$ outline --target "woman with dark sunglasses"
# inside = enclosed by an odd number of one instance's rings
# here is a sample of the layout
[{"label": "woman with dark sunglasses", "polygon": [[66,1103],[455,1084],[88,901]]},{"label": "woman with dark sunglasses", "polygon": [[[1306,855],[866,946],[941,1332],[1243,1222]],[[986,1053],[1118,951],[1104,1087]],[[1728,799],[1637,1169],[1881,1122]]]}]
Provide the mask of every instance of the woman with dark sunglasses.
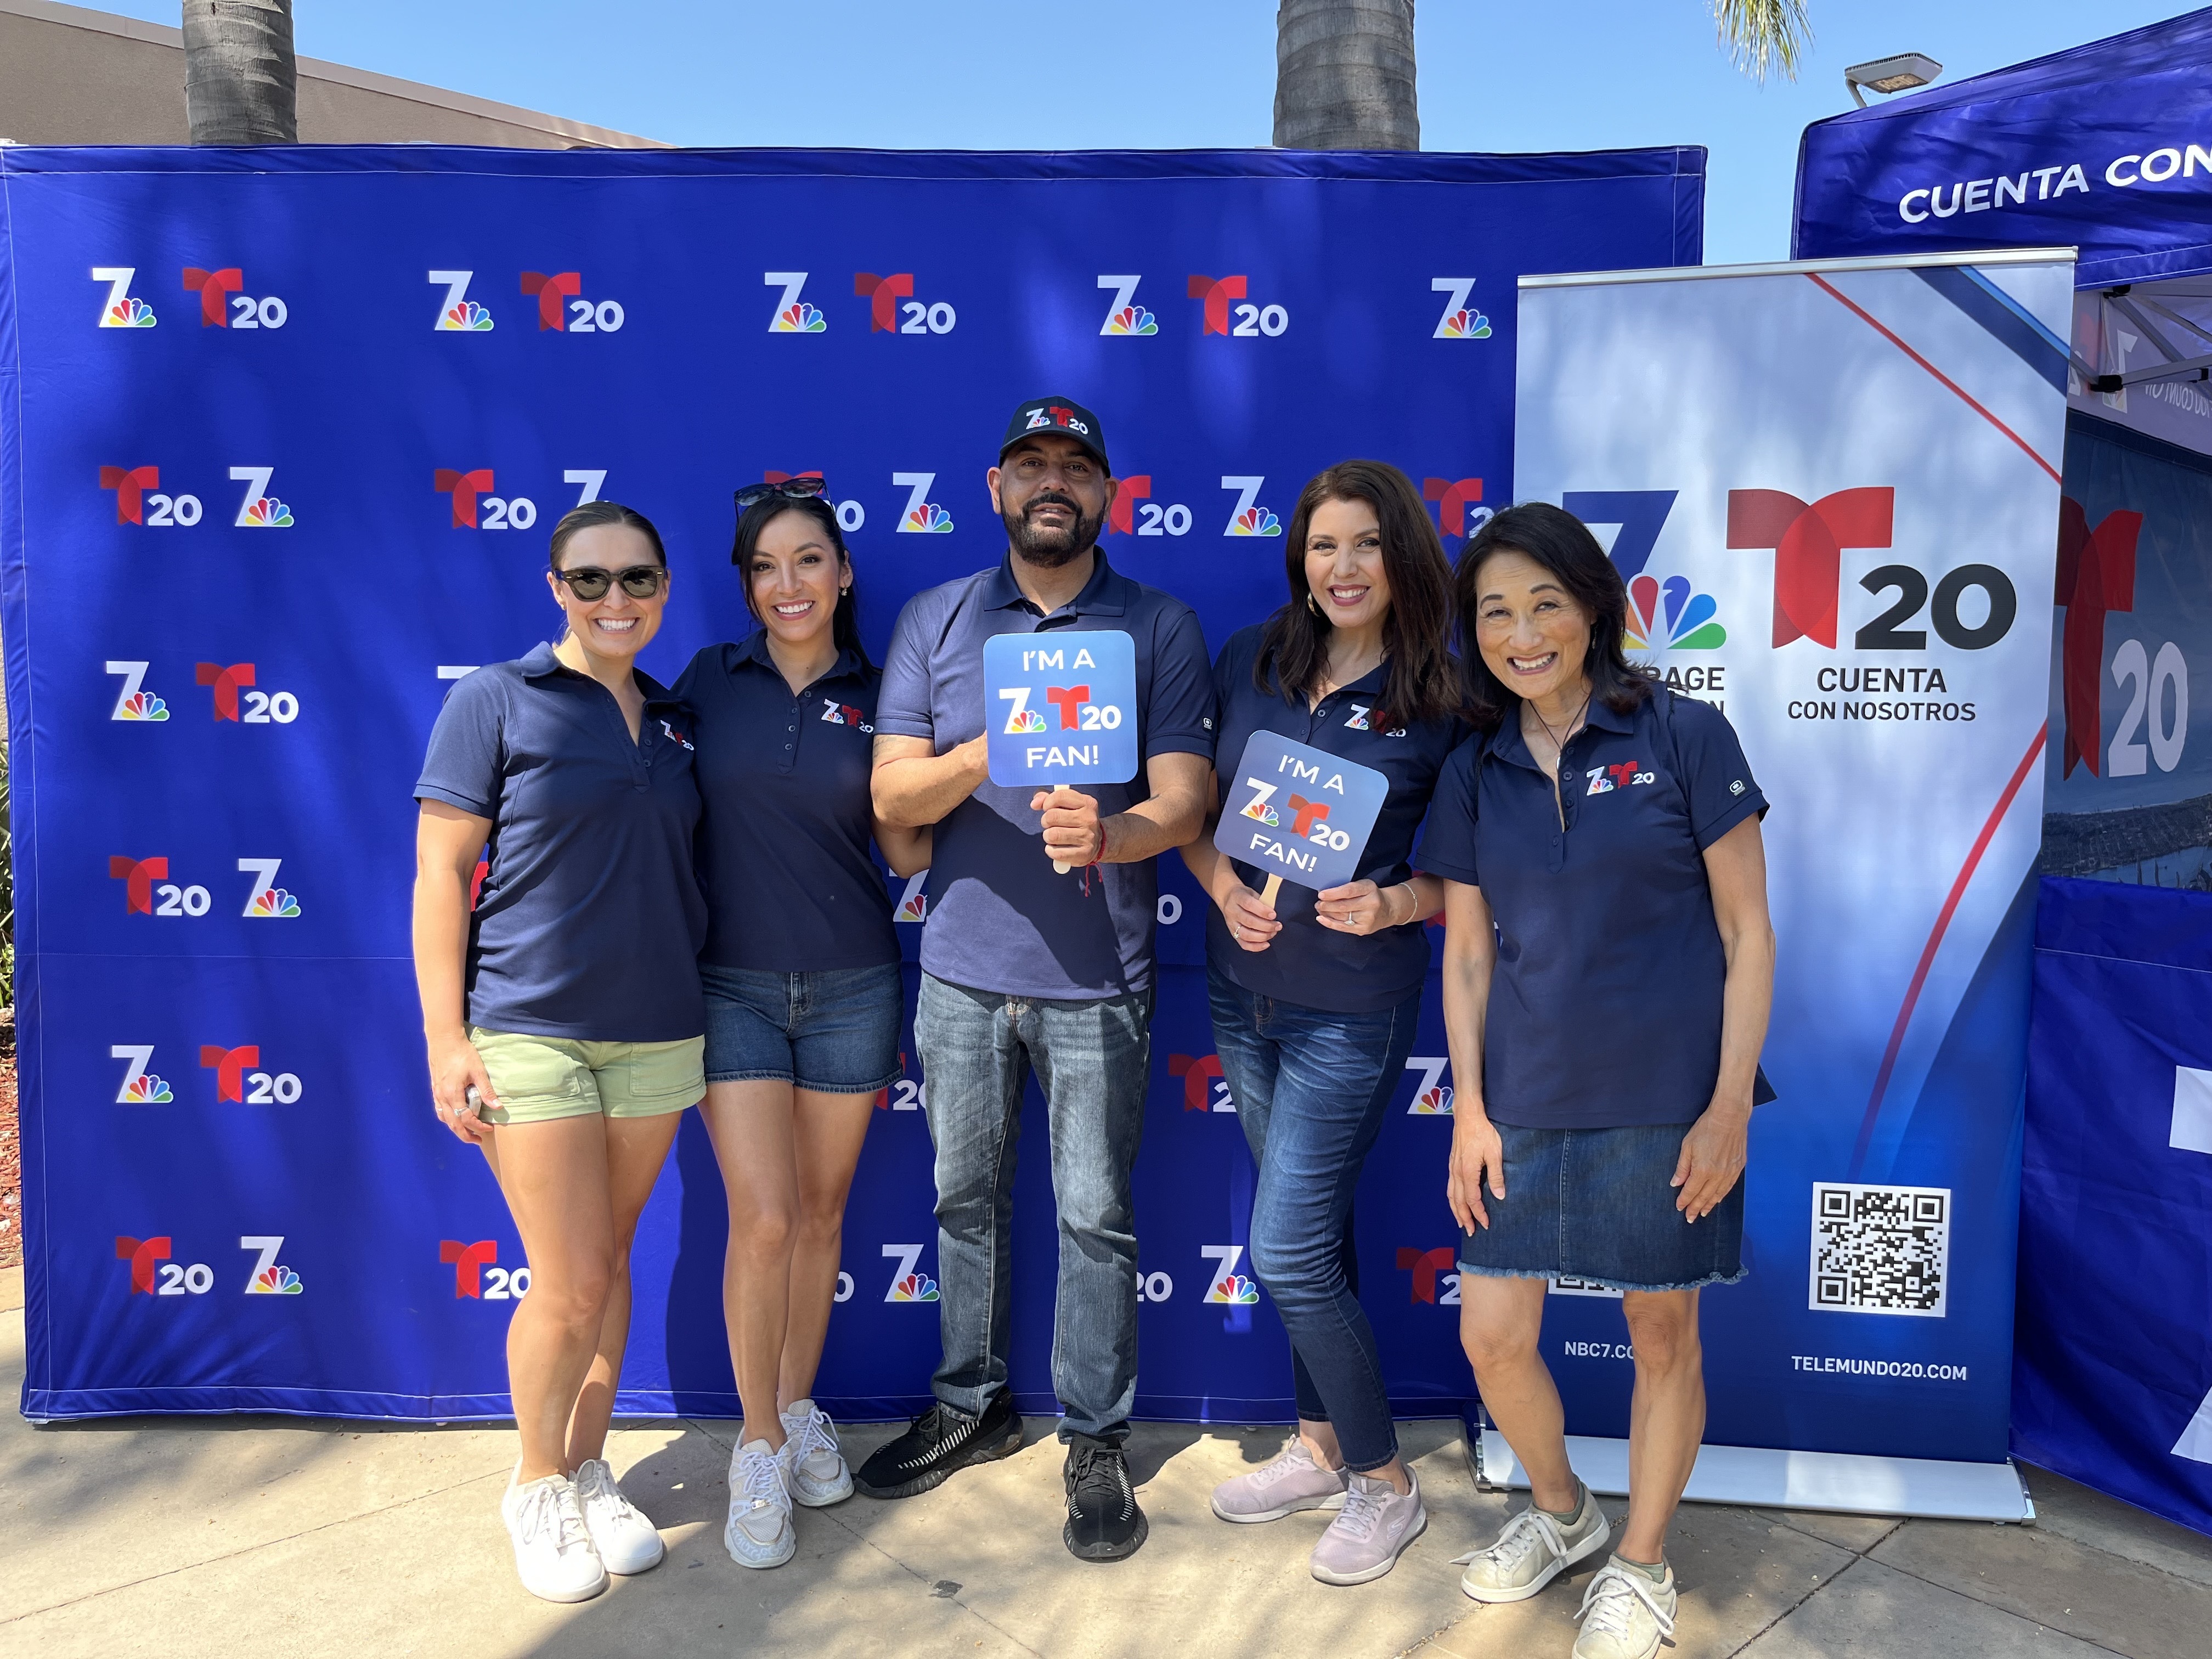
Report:
[{"label": "woman with dark sunglasses", "polygon": [[732,1461],[726,1548],[741,1566],[773,1568],[794,1553],[792,1507],[836,1504],[854,1491],[833,1424],[811,1397],[838,1281],[843,1211],[876,1097],[899,1076],[902,979],[887,887],[869,852],[872,840],[895,873],[909,876],[928,864],[931,832],[889,827],[873,816],[870,778],[878,672],[860,643],[850,555],[818,477],[740,489],[733,557],[757,629],[744,643],[708,647],[696,656],[676,690],[694,714],[704,817],[696,852],[710,919],[700,970],[707,997],[705,1117],[725,1181],[730,1220],[724,1291],[726,1319],[744,1423]]},{"label": "woman with dark sunglasses", "polygon": [[630,1239],[685,1109],[702,1098],[704,1012],[696,960],[707,921],[691,860],[701,809],[686,710],[634,664],[660,624],[669,579],[659,533],[641,514],[614,502],[592,502],[568,514],[552,532],[548,586],[568,624],[558,643],[475,671],[455,684],[434,726],[421,780],[413,945],[436,1112],[454,1134],[481,1147],[513,1213],[530,1271],[529,1293],[513,1303],[507,1358],[522,1453],[501,1502],[524,1587],[550,1601],[582,1601],[606,1588],[607,1576],[648,1571],[665,1553],[655,1528],[626,1499],[603,1453],[630,1319]]}]

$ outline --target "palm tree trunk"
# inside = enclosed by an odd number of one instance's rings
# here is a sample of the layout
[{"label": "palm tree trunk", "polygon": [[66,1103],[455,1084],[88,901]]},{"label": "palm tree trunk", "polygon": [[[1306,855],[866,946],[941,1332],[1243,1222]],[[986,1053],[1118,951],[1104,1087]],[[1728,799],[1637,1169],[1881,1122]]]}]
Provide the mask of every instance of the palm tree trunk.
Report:
[{"label": "palm tree trunk", "polygon": [[1413,0],[1279,0],[1278,20],[1278,86],[1274,108],[1273,142],[1277,147],[1331,149],[1419,149]]},{"label": "palm tree trunk", "polygon": [[296,84],[291,0],[182,0],[182,24],[186,67],[185,93],[191,143],[197,145],[243,145],[296,143]]}]

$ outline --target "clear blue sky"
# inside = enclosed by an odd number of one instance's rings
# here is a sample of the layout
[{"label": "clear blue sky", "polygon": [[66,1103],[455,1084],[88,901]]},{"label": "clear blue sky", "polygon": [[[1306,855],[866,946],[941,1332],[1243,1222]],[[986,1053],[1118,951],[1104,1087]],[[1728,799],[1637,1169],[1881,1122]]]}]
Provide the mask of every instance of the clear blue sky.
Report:
[{"label": "clear blue sky", "polygon": [[[1273,0],[1120,0],[1109,6],[1000,0],[295,0],[297,47],[304,54],[431,83],[680,144],[993,149],[1244,147],[1269,142],[1273,76]],[[1425,148],[1525,152],[1684,143],[1711,149],[1706,257],[1712,263],[1785,258],[1797,136],[1807,123],[1850,106],[1840,72],[1845,64],[1911,50],[1935,57],[1952,81],[2191,9],[2142,0],[1812,0],[1814,46],[1798,82],[1753,83],[1719,53],[1705,0],[1545,0],[1537,4],[1419,0],[1419,98]],[[106,9],[175,24],[176,0],[109,0]]]}]

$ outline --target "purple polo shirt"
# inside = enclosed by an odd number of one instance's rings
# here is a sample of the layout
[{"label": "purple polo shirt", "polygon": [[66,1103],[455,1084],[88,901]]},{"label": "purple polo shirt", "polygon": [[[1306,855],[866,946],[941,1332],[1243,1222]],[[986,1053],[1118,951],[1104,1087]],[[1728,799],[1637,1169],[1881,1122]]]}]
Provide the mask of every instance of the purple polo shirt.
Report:
[{"label": "purple polo shirt", "polygon": [[[1035,790],[985,782],[936,825],[920,965],[936,978],[976,990],[1049,1000],[1093,1000],[1145,991],[1152,986],[1158,897],[1155,861],[1105,865],[1088,873],[1056,874],[1042,847],[1040,815],[1029,808]],[[878,734],[928,738],[941,755],[984,732],[983,641],[994,635],[1075,629],[1123,630],[1134,641],[1139,759],[1172,753],[1212,756],[1214,704],[1207,651],[1195,613],[1178,599],[1113,572],[1102,550],[1091,580],[1072,602],[1046,616],[1020,593],[1006,556],[998,566],[918,594],[902,611],[884,668],[875,723]],[[1142,766],[1131,783],[1082,786],[1108,817],[1146,799],[1150,793]]]}]

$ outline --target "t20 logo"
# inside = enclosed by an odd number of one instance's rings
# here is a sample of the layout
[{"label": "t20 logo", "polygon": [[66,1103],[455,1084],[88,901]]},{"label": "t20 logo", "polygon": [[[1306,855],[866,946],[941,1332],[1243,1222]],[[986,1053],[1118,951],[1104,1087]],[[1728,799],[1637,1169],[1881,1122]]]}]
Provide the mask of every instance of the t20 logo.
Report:
[{"label": "t20 logo", "polygon": [[[488,530],[526,530],[534,526],[537,514],[535,502],[526,497],[501,498],[489,493],[495,489],[495,473],[489,467],[465,471],[440,467],[434,470],[434,489],[450,498],[452,527]],[[582,483],[589,492],[584,499],[593,499],[605,475],[603,471],[595,475],[587,472],[563,474],[567,482]]]},{"label": "t20 logo", "polygon": [[1248,277],[1242,274],[1214,277],[1193,273],[1188,279],[1187,297],[1202,301],[1202,334],[1248,337],[1279,337],[1286,331],[1289,322],[1287,309],[1280,304],[1235,304],[1232,313],[1231,302],[1247,300]]},{"label": "t20 logo", "polygon": [[109,860],[111,879],[120,879],[125,883],[126,914],[166,916],[203,916],[209,913],[212,900],[205,886],[181,885],[167,882],[170,862],[165,854],[140,859],[112,854]]},{"label": "t20 logo", "polygon": [[261,1071],[260,1049],[257,1043],[232,1048],[205,1044],[200,1049],[200,1066],[216,1071],[217,1103],[292,1104],[299,1101],[303,1089],[296,1074]]},{"label": "t20 logo", "polygon": [[471,270],[432,270],[427,273],[428,281],[434,285],[442,285],[446,290],[434,323],[434,331],[490,332],[495,325],[493,316],[486,307],[465,297],[474,273]]},{"label": "t20 logo", "polygon": [[440,1262],[454,1267],[455,1297],[489,1300],[519,1299],[527,1293],[532,1279],[527,1266],[507,1270],[495,1267],[498,1251],[496,1240],[486,1239],[469,1243],[447,1238],[440,1243]]},{"label": "t20 logo", "polygon": [[1170,1076],[1182,1079],[1185,1112],[1235,1112],[1236,1107],[1224,1078],[1223,1066],[1218,1054],[1194,1056],[1171,1053],[1169,1058]]},{"label": "t20 logo", "polygon": [[116,522],[150,527],[190,526],[198,524],[203,515],[203,504],[196,495],[154,493],[161,479],[158,467],[151,465],[131,467],[101,465],[99,473],[100,489],[117,492]]},{"label": "t20 logo", "polygon": [[224,327],[248,330],[283,328],[289,314],[284,301],[272,295],[256,299],[240,291],[245,285],[241,268],[234,267],[210,270],[193,267],[183,270],[182,286],[187,292],[197,292],[200,295],[203,326]]},{"label": "t20 logo", "polygon": [[854,293],[870,301],[870,332],[884,331],[903,334],[950,334],[957,325],[957,312],[949,302],[926,303],[914,299],[915,278],[910,271],[878,276],[870,272],[855,273]]},{"label": "t20 logo", "polygon": [[580,272],[568,271],[548,274],[526,270],[520,276],[520,292],[538,301],[538,330],[579,334],[617,332],[627,320],[621,303],[611,299],[592,301],[583,298]]},{"label": "t20 logo", "polygon": [[212,1269],[202,1263],[185,1265],[172,1261],[173,1240],[170,1236],[156,1236],[143,1239],[118,1235],[114,1241],[115,1258],[130,1262],[130,1295],[147,1294],[161,1297],[206,1294],[214,1285]]},{"label": "t20 logo", "polygon": [[1109,513],[1109,531],[1143,537],[1182,536],[1189,532],[1193,520],[1189,507],[1182,504],[1161,504],[1150,500],[1152,481],[1151,475],[1139,474],[1121,479]]},{"label": "t20 logo", "polygon": [[196,684],[212,689],[213,720],[256,725],[290,724],[299,717],[297,697],[287,691],[266,692],[255,688],[256,667],[252,662],[226,665],[202,661],[196,665]]},{"label": "t20 logo", "polygon": [[1423,500],[1437,506],[1439,532],[1444,536],[1461,537],[1470,535],[1493,515],[1490,509],[1480,506],[1485,488],[1481,477],[1451,479],[1432,477],[1423,479]]},{"label": "t20 logo", "polygon": [[1395,1253],[1398,1269],[1411,1273],[1410,1300],[1416,1304],[1455,1305],[1460,1303],[1461,1276],[1456,1271],[1455,1249],[1449,1245],[1423,1251],[1417,1248],[1400,1247]]},{"label": "t20 logo", "polygon": [[1147,337],[1158,334],[1157,319],[1149,310],[1135,302],[1134,296],[1142,279],[1141,275],[1099,275],[1096,281],[1098,289],[1113,290],[1113,297],[1099,331],[1104,337]]}]

